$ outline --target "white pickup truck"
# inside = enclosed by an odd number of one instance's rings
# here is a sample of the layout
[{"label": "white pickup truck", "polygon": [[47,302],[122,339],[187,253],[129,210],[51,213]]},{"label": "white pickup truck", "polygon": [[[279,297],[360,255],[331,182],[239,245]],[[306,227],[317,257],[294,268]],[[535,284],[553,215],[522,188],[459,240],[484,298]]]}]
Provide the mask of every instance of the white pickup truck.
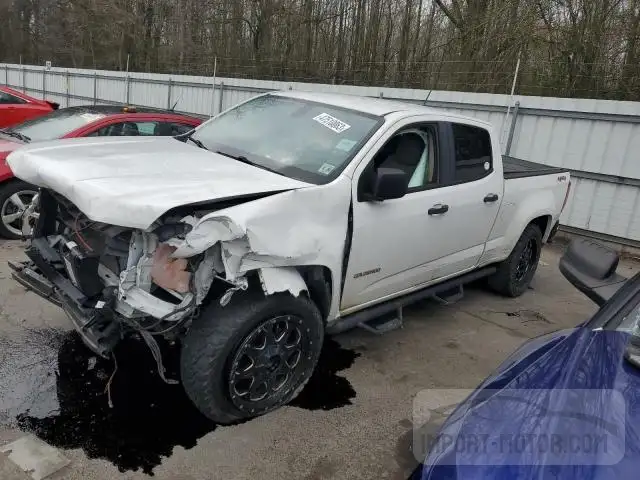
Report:
[{"label": "white pickup truck", "polygon": [[291,401],[312,375],[326,334],[359,325],[385,330],[375,319],[400,310],[404,304],[427,297],[454,298],[464,284],[485,276],[493,289],[510,297],[524,293],[534,275],[543,245],[554,233],[570,187],[569,174],[563,170],[501,156],[497,135],[489,123],[411,104],[362,97],[288,92],[261,95],[218,115],[181,138],[91,138],[54,141],[20,148],[7,159],[16,176],[41,188],[37,199],[24,216],[24,230],[31,234],[25,251],[30,260],[11,264],[16,280],[64,309],[88,346],[107,358],[123,335],[138,335],[150,345],[164,378],[156,337],[166,337],[181,341],[181,382],[192,401],[205,415],[222,424],[262,414]]}]

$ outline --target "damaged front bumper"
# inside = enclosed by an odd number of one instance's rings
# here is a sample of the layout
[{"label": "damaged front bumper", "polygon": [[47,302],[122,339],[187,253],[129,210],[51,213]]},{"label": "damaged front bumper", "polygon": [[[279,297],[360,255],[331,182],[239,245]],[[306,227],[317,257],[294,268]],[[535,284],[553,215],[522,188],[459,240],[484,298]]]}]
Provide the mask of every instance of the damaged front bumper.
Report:
[{"label": "damaged front bumper", "polygon": [[171,254],[175,248],[164,242],[174,238],[180,230],[167,223],[154,230],[146,231],[129,229],[90,221],[69,202],[47,191],[42,191],[38,199],[41,212],[34,222],[23,217],[23,223],[31,222],[30,233],[25,252],[30,261],[19,263],[10,263],[15,281],[64,310],[87,345],[97,354],[107,357],[122,337],[139,332],[148,344],[152,335],[174,337],[184,332],[217,277],[226,284],[226,293],[222,296],[221,303],[226,302],[234,291],[248,288],[247,279],[243,277],[229,281],[218,275],[215,263],[219,252],[214,248],[188,259],[182,258],[174,259]]},{"label": "damaged front bumper", "polygon": [[67,314],[86,345],[97,354],[104,357],[108,357],[113,348],[121,338],[118,324],[114,322],[104,313],[108,311],[108,305],[105,300],[89,301],[85,294],[48,263],[46,257],[41,252],[39,248],[52,255],[57,253],[48,247],[42,239],[37,239],[25,252],[31,261],[17,263],[9,262],[12,271],[12,276],[17,282],[55,305],[60,306]]},{"label": "damaged front bumper", "polygon": [[[264,198],[259,207],[237,206],[232,220],[229,210],[191,215],[167,215],[144,230],[101,223],[89,219],[69,200],[50,190],[41,189],[38,198],[38,214],[26,228],[31,232],[25,252],[31,261],[12,265],[14,280],[64,309],[89,347],[102,356],[109,355],[116,343],[127,334],[138,332],[147,340],[154,334],[172,339],[185,333],[204,299],[213,295],[223,308],[236,291],[249,289],[249,279],[253,278],[267,296],[284,291],[296,296],[308,291],[304,275],[341,262],[342,258],[331,254],[340,250],[344,236],[326,236],[325,223],[304,223],[303,234],[293,234],[283,226],[276,231],[270,231],[289,218],[276,206],[265,207],[267,201],[296,205],[292,200]],[[324,307],[328,311],[336,306],[334,289],[332,304]],[[323,277],[322,288],[326,288],[327,278]]]}]

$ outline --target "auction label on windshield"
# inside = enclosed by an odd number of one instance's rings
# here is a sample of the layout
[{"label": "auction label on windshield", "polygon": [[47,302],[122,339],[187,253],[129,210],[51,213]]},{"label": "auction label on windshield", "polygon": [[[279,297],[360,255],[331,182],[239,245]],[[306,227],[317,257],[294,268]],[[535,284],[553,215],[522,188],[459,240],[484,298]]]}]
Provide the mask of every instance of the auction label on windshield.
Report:
[{"label": "auction label on windshield", "polygon": [[341,133],[350,128],[350,125],[334,117],[327,113],[322,113],[312,119],[337,133]]}]

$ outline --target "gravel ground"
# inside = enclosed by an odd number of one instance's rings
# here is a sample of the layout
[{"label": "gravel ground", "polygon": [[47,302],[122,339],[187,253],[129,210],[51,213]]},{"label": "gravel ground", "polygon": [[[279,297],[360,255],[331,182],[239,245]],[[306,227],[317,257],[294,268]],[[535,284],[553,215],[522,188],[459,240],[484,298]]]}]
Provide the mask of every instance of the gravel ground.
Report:
[{"label": "gravel ground", "polygon": [[[103,389],[112,373],[112,364],[91,356],[72,333],[63,313],[12,281],[5,261],[22,258],[20,242],[0,243],[0,413],[0,447],[25,435],[24,429],[33,431],[69,459],[70,464],[47,478],[55,480],[134,479],[147,478],[150,473],[160,480],[287,478],[296,479],[405,479],[415,467],[413,424],[415,409],[449,390],[473,388],[507,356],[528,339],[546,332],[576,325],[596,311],[595,305],[571,286],[558,272],[559,247],[546,247],[531,289],[519,299],[500,298],[477,286],[467,287],[463,300],[448,306],[426,301],[406,309],[404,327],[379,337],[358,329],[328,340],[321,363],[323,369],[297,403],[240,425],[217,428],[195,412],[178,387],[169,387],[158,381],[148,355],[136,345],[127,346],[112,385],[112,410]],[[21,480],[31,478],[0,452],[0,479]],[[637,264],[623,260],[618,272],[629,275],[638,270]],[[434,413],[429,424],[436,425],[445,417]],[[169,373],[174,367],[170,355],[167,360]],[[442,405],[457,399],[440,399]]]}]

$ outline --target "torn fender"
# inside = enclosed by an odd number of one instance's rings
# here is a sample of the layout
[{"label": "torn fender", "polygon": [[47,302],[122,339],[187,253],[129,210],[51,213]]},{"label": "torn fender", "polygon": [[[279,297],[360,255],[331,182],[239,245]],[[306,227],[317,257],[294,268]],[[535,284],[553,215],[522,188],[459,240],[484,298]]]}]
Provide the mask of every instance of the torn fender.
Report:
[{"label": "torn fender", "polygon": [[332,273],[332,302],[329,318],[337,317],[340,294],[340,281],[348,219],[348,211],[351,199],[351,181],[347,178],[339,178],[331,184],[284,192],[210,213],[198,220],[193,217],[183,218],[194,227],[183,239],[172,239],[167,242],[176,249],[171,256],[175,258],[195,256],[219,245],[221,259],[227,280],[233,281],[250,271],[259,270],[265,289],[273,292],[289,290],[298,294],[306,286],[297,272],[297,278],[291,269],[268,270],[274,267],[294,267],[310,265],[325,265]]},{"label": "torn fender", "polygon": [[308,291],[306,284],[300,273],[293,267],[266,267],[258,270],[260,281],[266,295],[272,295],[279,292],[289,291],[292,295],[297,296],[302,292]]}]

